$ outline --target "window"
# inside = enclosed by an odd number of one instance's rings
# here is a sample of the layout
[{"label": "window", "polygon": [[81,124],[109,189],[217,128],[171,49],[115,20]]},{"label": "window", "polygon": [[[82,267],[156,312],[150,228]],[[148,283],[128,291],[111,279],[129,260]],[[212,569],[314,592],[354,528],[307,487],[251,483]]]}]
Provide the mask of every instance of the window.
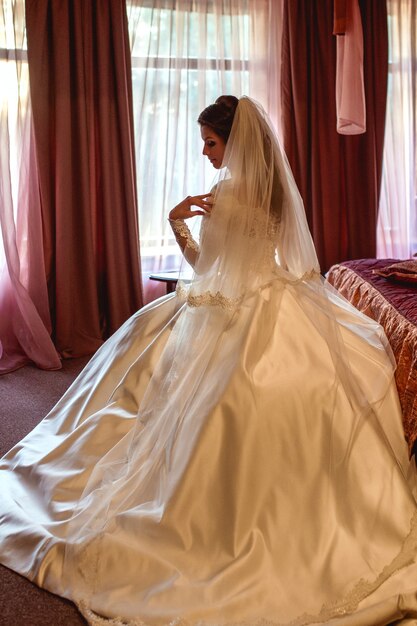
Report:
[{"label": "window", "polygon": [[383,172],[378,224],[378,257],[389,257],[406,258],[417,252],[417,70],[417,7],[413,0],[389,0],[387,5],[388,11],[389,57],[388,89],[384,152]]},{"label": "window", "polygon": [[[201,110],[221,94],[250,95],[254,92],[258,96],[265,89],[259,86],[265,78],[256,60],[259,56],[259,42],[256,51],[252,43],[254,32],[254,14],[249,0],[201,0],[128,1],[129,30],[131,44],[135,135],[141,252],[144,277],[151,272],[179,266],[179,251],[166,220],[169,210],[188,195],[209,192],[216,172],[202,155],[202,145],[197,119]],[[269,4],[257,1],[257,24],[261,23],[259,9]]]},{"label": "window", "polygon": [[[2,209],[6,215],[5,220],[14,215],[14,221],[17,221],[18,201],[20,176],[24,177],[26,173],[21,171],[22,152],[25,148],[25,126],[27,118],[27,112],[30,105],[29,96],[29,82],[24,10],[24,0],[2,0],[2,10],[0,14],[0,131],[1,141],[0,170],[2,193]],[[5,265],[4,247],[0,227],[0,269]]]}]

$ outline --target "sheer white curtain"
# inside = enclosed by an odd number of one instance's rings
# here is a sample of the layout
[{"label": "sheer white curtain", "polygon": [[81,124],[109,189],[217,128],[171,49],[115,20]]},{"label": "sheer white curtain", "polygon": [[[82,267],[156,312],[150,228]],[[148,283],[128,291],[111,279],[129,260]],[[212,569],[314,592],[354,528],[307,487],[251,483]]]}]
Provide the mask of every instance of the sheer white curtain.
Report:
[{"label": "sheer white curtain", "polygon": [[150,273],[178,267],[180,263],[178,249],[167,221],[168,210],[187,196],[209,192],[215,172],[201,155],[202,147],[199,128],[196,121],[201,110],[222,94],[250,95],[262,103],[276,120],[279,115],[278,103],[279,81],[278,55],[281,1],[263,0],[128,0],[127,5],[132,56],[133,90],[142,269],[145,282],[145,297],[148,301],[161,293],[160,286],[145,279]]},{"label": "sheer white curtain", "polygon": [[413,0],[387,0],[390,57],[389,61],[388,94],[382,183],[377,232],[377,257],[407,258],[417,252],[417,96],[417,2]]},{"label": "sheer white curtain", "polygon": [[25,0],[0,0],[0,373],[13,370],[31,360],[44,369],[56,369],[62,365],[50,337],[50,319],[42,247],[42,228],[36,162],[34,152],[29,89],[29,78],[26,49],[25,14]]}]

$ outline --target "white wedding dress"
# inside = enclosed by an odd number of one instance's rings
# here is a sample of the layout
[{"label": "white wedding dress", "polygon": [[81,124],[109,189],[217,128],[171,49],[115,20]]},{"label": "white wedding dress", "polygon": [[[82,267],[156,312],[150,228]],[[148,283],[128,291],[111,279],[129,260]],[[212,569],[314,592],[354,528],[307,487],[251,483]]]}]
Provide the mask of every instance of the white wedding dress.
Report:
[{"label": "white wedding dress", "polygon": [[[178,293],[161,298],[132,316],[100,349],[49,415],[0,461],[0,561],[52,592],[74,600],[90,624],[185,626],[341,624],[347,626],[417,623],[417,473],[407,454],[389,350],[381,328],[341,299],[313,270],[298,276],[276,262],[277,233],[287,227],[284,214],[279,225],[264,233],[260,278],[240,297],[217,282],[223,274],[218,268],[209,278],[212,289],[203,289],[197,279],[188,294]],[[214,210],[205,242],[210,248],[210,227],[219,232]],[[222,207],[231,197],[227,185]],[[244,260],[252,253],[248,243]]]}]

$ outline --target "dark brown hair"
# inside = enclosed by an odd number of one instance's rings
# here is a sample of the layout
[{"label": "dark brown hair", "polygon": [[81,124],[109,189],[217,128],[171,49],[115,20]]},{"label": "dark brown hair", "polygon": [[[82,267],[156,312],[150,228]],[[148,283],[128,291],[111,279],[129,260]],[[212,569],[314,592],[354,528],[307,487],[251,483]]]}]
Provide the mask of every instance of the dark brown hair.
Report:
[{"label": "dark brown hair", "polygon": [[199,116],[197,121],[200,125],[209,127],[227,143],[231,130],[235,113],[239,100],[235,96],[227,95],[221,95],[215,102],[204,109]]}]

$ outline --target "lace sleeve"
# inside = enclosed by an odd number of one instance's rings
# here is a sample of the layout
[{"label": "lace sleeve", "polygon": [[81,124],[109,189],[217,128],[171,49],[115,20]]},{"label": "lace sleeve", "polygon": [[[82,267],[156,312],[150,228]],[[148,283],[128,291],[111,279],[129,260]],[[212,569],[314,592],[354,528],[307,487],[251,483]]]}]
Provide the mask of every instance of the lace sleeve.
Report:
[{"label": "lace sleeve", "polygon": [[184,256],[193,268],[194,267],[199,253],[199,246],[195,240],[194,240],[188,227],[184,220],[180,219],[174,219],[176,220],[169,219],[169,221],[177,242],[182,250]]}]

